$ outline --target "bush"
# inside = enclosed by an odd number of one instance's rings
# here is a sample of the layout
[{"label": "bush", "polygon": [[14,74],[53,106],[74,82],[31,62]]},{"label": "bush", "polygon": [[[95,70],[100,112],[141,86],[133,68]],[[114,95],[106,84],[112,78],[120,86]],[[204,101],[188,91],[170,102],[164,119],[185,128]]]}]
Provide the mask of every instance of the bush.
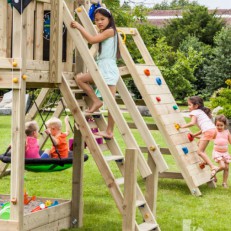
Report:
[{"label": "bush", "polygon": [[227,88],[221,88],[214,93],[210,100],[212,109],[213,108],[215,108],[221,105],[222,109],[218,111],[218,114],[223,114],[229,119],[231,119],[231,104],[230,106],[231,98],[231,79],[229,79],[224,82],[227,84]]}]

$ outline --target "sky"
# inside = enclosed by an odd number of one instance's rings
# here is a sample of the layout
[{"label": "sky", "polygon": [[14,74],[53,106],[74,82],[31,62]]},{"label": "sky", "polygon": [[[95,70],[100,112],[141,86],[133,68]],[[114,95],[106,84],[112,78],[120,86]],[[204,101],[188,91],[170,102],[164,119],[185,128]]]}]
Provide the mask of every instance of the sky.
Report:
[{"label": "sky", "polygon": [[[222,9],[231,9],[231,0],[197,0],[198,3],[202,5],[204,5],[210,9],[217,9],[215,8]],[[153,6],[152,4],[160,3],[164,0],[131,0],[131,2],[134,2],[139,3],[139,2],[143,3],[145,2],[149,8]],[[120,0],[121,4],[125,1],[127,0]],[[166,0],[169,2],[171,2],[171,0]]]}]

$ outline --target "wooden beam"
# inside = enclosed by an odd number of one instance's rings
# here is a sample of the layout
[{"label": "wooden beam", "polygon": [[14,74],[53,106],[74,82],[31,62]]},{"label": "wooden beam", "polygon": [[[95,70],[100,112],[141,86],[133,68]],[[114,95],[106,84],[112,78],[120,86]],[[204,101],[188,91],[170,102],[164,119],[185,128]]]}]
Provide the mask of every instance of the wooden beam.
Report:
[{"label": "wooden beam", "polygon": [[3,0],[0,0],[0,32],[0,57],[7,57],[7,5],[8,5],[7,1]]},{"label": "wooden beam", "polygon": [[138,154],[136,149],[126,149],[125,158],[126,159],[125,164],[124,185],[124,196],[123,211],[123,215],[122,230],[125,231],[131,231],[135,230],[135,226],[136,206],[136,191],[137,173],[136,175],[137,169],[137,158]]},{"label": "wooden beam", "polygon": [[83,176],[84,156],[84,141],[83,141],[81,132],[78,130],[74,129],[74,143],[73,148],[74,146],[73,153],[73,164],[72,185],[72,197],[71,218],[71,227],[78,227],[78,228],[83,226],[83,209],[84,205],[83,200]]},{"label": "wooden beam", "polygon": [[51,1],[51,15],[50,32],[51,36],[50,37],[50,82],[59,83],[61,83],[62,59],[62,44],[63,24],[63,1],[58,0],[55,0]]},{"label": "wooden beam", "polygon": [[24,188],[24,169],[25,147],[25,103],[26,83],[21,76],[25,73],[26,53],[26,38],[27,34],[26,25],[26,13],[27,9],[25,9],[23,14],[20,15],[17,10],[13,8],[13,58],[22,58],[22,66],[21,73],[18,78],[18,82],[13,84],[18,85],[18,89],[13,89],[12,116],[12,138],[11,145],[12,143],[11,170],[11,196],[10,219],[17,221],[19,226],[19,230],[23,230],[24,208],[23,198]]}]

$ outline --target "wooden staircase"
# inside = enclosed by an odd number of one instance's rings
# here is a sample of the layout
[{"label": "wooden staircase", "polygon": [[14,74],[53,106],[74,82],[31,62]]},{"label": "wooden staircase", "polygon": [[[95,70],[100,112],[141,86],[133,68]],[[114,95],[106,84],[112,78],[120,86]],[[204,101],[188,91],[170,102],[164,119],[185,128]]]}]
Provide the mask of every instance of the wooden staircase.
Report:
[{"label": "wooden staircase", "polygon": [[[98,144],[96,140],[97,136],[92,133],[92,128],[96,128],[101,131],[106,129],[107,124],[103,115],[100,112],[89,114],[84,113],[84,109],[89,106],[89,100],[87,96],[80,97],[78,96],[76,100],[76,95],[82,94],[81,90],[76,89],[76,84],[72,76],[62,73],[62,82],[59,87],[64,99],[74,118],[76,125],[81,132],[83,139],[86,143],[105,181],[105,182],[111,193],[121,214],[123,214],[123,209],[124,197],[121,188],[124,183],[124,168],[125,158],[118,144],[114,138],[107,140],[102,144]],[[70,27],[70,23],[74,20],[64,1],[63,17],[65,24],[84,62],[103,98],[106,105],[112,116],[123,139],[127,149],[135,149],[138,153],[138,168],[140,173],[143,178],[147,178],[153,174],[137,143],[122,114],[115,100],[111,94],[98,69],[93,56],[94,52],[90,51],[84,39],[79,31]],[[126,87],[121,78],[120,79],[117,86],[118,90],[130,113],[142,137],[146,143],[151,157],[155,163],[160,173],[167,169],[167,165],[162,156],[152,136],[135,105]],[[136,230],[160,230],[155,218],[152,210],[146,200],[138,184],[136,184],[136,205],[142,217],[142,223],[135,222]],[[82,24],[88,29],[96,33],[95,29],[83,7],[81,7]],[[115,177],[109,165],[110,161],[116,161],[121,177]],[[89,123],[86,117],[92,116],[92,119]],[[79,9],[77,13],[81,11]]]},{"label": "wooden staircase", "polygon": [[[92,133],[92,128],[96,128],[100,130],[104,130],[107,125],[104,116],[99,112],[90,114],[83,111],[88,105],[88,97],[84,96],[80,99],[76,100],[75,94],[84,94],[79,90],[72,89],[71,84],[73,87],[73,78],[67,77],[63,74],[62,84],[60,85],[60,89],[63,95],[64,99],[74,118],[78,128],[79,128],[84,139],[93,158],[97,165],[100,172],[104,179],[107,186],[113,197],[120,212],[123,213],[123,200],[124,196],[120,187],[124,184],[124,165],[125,159],[123,153],[120,148],[118,144],[114,138],[107,140],[102,144],[98,144],[96,140],[97,136]],[[144,231],[153,230],[160,230],[158,225],[152,212],[138,184],[136,184],[136,205],[139,210],[141,214],[144,222],[140,224],[136,223],[136,230]],[[114,160],[118,167],[121,176],[117,177],[112,173],[109,163]],[[89,116],[93,118],[90,121],[85,118]]]}]

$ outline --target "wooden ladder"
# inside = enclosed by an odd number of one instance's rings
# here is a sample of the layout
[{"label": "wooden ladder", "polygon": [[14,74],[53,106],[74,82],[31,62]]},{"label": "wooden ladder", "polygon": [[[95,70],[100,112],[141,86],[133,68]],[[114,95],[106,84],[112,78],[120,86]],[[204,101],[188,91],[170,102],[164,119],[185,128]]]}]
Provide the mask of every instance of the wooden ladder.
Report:
[{"label": "wooden ladder", "polygon": [[[91,129],[105,130],[107,125],[104,116],[99,112],[94,113],[90,114],[85,112],[81,109],[88,107],[88,98],[89,97],[85,96],[80,99],[76,99],[75,95],[84,93],[80,90],[76,90],[76,85],[73,77],[67,76],[63,74],[62,82],[60,86],[61,91],[65,101],[72,114],[74,119],[77,126],[81,132],[83,139],[86,143],[89,150],[97,165],[100,172],[103,177],[108,188],[112,195],[121,214],[123,213],[123,200],[124,196],[120,188],[124,183],[124,167],[125,159],[123,154],[119,146],[114,138],[107,140],[103,144],[99,144],[96,140],[97,136],[94,135]],[[136,184],[136,205],[142,215],[143,223],[139,224],[136,222],[135,224],[136,230],[144,231],[153,230],[160,230],[160,229],[150,208],[138,184]],[[122,176],[116,178],[113,173],[111,169],[109,164],[111,161],[115,161]],[[92,116],[92,120],[88,121],[86,117]]]},{"label": "wooden ladder", "polygon": [[[200,196],[201,194],[198,186],[209,182],[212,187],[215,187],[214,182],[211,182],[211,173],[208,167],[201,169],[199,165],[201,160],[197,153],[198,148],[196,142],[190,142],[187,135],[190,131],[188,128],[184,129],[178,128],[177,125],[185,123],[185,121],[176,103],[174,98],[167,85],[159,69],[155,64],[152,59],[137,29],[135,28],[120,28],[121,31],[126,34],[132,35],[133,39],[143,58],[145,64],[135,64],[127,48],[125,43],[121,43],[120,51],[123,59],[144,101],[156,123],[157,127],[167,143],[170,151],[174,158],[178,167],[190,190],[193,195]],[[121,37],[119,41],[122,41]]]}]

